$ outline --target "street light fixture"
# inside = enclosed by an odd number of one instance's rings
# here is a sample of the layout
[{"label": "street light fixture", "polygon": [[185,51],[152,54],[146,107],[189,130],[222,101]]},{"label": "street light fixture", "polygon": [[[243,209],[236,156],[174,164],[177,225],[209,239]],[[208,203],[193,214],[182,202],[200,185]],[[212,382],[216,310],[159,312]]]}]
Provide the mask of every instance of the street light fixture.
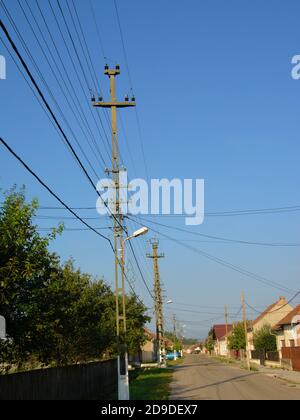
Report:
[{"label": "street light fixture", "polygon": [[[128,354],[127,347],[126,343],[124,343],[122,355],[118,354],[118,400],[130,400],[129,389],[129,384],[128,361]],[[149,229],[145,227],[143,227],[121,241],[121,268],[123,277],[125,278],[125,246],[126,242],[139,237],[148,233]],[[125,302],[123,302],[124,328],[124,333],[126,336],[126,313]]]}]

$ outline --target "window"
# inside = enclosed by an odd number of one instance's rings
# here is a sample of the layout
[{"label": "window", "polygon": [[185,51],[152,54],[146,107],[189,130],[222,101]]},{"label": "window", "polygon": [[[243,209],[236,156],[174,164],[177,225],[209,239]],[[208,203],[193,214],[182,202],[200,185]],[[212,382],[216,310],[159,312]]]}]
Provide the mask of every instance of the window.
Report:
[{"label": "window", "polygon": [[285,340],[281,340],[281,346],[282,348],[286,346]]},{"label": "window", "polygon": [[295,340],[290,340],[290,347],[295,347]]}]

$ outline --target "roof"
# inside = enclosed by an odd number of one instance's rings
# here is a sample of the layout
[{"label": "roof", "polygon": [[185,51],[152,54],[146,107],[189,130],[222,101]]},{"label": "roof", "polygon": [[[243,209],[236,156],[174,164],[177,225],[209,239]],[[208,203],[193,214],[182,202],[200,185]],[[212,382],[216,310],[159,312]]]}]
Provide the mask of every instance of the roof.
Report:
[{"label": "roof", "polygon": [[263,312],[254,320],[253,325],[255,325],[259,322],[278,305],[282,305],[282,306],[287,304],[287,302],[285,298],[284,297],[280,297],[280,299],[276,302],[271,305]]},{"label": "roof", "polygon": [[148,339],[153,340],[151,339],[156,339],[156,334],[155,334],[147,328],[144,328],[144,330]]},{"label": "roof", "polygon": [[[220,325],[214,325],[213,328],[214,335],[214,339],[219,340],[223,338],[226,334],[226,324],[222,324]],[[234,325],[230,324],[228,325],[227,326],[228,332],[231,332],[233,328],[233,326]]]},{"label": "roof", "polygon": [[275,329],[279,328],[285,325],[291,325],[294,318],[295,317],[298,315],[300,316],[300,305],[299,305],[289,313],[280,321],[279,321],[275,327]]}]

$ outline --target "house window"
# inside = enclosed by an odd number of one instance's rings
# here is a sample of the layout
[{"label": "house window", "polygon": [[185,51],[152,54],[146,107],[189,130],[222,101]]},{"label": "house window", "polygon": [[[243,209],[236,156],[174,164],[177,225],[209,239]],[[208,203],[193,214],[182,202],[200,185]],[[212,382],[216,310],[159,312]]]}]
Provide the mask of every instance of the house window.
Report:
[{"label": "house window", "polygon": [[295,347],[295,340],[290,340],[290,347]]},{"label": "house window", "polygon": [[285,340],[281,340],[281,346],[283,349],[286,345]]}]

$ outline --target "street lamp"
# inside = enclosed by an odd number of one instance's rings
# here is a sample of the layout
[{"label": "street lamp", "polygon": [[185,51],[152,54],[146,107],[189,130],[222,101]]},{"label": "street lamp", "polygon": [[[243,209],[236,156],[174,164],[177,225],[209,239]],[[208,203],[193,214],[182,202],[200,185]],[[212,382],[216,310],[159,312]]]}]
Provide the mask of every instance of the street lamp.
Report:
[{"label": "street lamp", "polygon": [[[121,353],[119,349],[118,360],[118,400],[130,400],[129,389],[129,384],[128,361],[128,354],[126,342],[125,342]],[[122,275],[125,279],[125,246],[126,242],[139,237],[148,233],[148,228],[144,227],[134,232],[132,235],[131,235],[121,240],[121,265]],[[125,301],[123,301],[124,330],[124,334],[126,335],[126,312]]]}]

